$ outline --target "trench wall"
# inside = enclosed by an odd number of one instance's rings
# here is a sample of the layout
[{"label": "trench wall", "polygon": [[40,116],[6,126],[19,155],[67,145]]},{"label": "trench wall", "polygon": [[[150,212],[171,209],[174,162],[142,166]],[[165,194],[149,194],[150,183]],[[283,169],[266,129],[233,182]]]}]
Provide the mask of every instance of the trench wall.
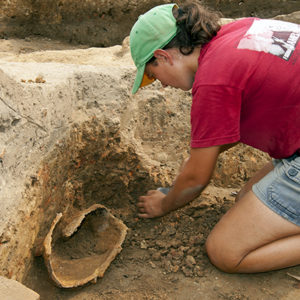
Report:
[{"label": "trench wall", "polygon": [[[0,0],[0,37],[7,38],[14,36],[23,38],[32,35],[40,35],[54,39],[59,39],[77,44],[85,44],[93,46],[104,47],[120,44],[125,37],[128,36],[131,28],[138,16],[154,6],[165,3],[171,3],[174,1],[160,0],[129,0],[125,1],[121,0],[87,0],[83,1],[79,0]],[[295,11],[300,10],[300,2],[296,0],[271,0],[267,1],[251,0],[207,0],[201,2],[217,10],[221,11],[226,18],[230,18],[250,16],[255,16],[269,18],[281,14],[287,14]],[[186,2],[185,0],[177,1],[178,4]]]}]

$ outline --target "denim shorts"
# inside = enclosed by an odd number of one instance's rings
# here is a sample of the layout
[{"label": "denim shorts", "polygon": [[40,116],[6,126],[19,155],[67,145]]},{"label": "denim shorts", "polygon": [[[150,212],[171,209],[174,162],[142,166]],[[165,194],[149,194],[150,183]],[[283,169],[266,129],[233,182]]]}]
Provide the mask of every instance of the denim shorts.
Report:
[{"label": "denim shorts", "polygon": [[260,181],[253,185],[252,189],[255,195],[267,206],[276,213],[291,222],[299,226],[300,226],[300,155],[294,155],[285,159],[274,159],[273,161],[274,169],[264,177]]}]

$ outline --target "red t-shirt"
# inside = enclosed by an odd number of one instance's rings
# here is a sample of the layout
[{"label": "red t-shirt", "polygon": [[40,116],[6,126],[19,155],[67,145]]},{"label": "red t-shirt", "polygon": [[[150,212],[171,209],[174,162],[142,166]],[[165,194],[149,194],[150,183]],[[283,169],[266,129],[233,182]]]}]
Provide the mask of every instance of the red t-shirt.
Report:
[{"label": "red t-shirt", "polygon": [[191,112],[191,147],[196,148],[227,144],[239,141],[268,153],[273,158],[285,158],[300,150],[300,25],[274,20],[265,20],[250,18],[245,18],[223,26],[215,37],[201,49],[199,60],[199,66],[196,73],[192,91],[193,97]]}]

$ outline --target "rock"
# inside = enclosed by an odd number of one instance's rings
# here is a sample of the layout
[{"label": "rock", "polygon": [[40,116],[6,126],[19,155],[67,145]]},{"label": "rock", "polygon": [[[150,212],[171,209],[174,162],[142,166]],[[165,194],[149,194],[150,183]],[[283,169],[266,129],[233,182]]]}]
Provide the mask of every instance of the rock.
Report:
[{"label": "rock", "polygon": [[179,268],[179,266],[177,265],[173,265],[172,262],[166,259],[164,259],[163,264],[164,270],[165,268],[166,273],[174,273],[178,272]]},{"label": "rock", "polygon": [[193,275],[193,270],[188,268],[184,266],[181,267],[182,271],[186,277],[192,277]]},{"label": "rock", "polygon": [[190,248],[186,246],[180,246],[179,250],[185,252],[187,252]]},{"label": "rock", "polygon": [[152,258],[154,261],[158,261],[161,260],[161,254],[159,252],[155,252],[154,254],[153,252]]},{"label": "rock", "polygon": [[179,265],[173,265],[172,267],[172,271],[173,273],[177,273],[178,272],[180,268]]},{"label": "rock", "polygon": [[172,259],[178,260],[182,260],[184,256],[184,252],[181,250],[177,250],[174,249],[170,250],[170,252]]},{"label": "rock", "polygon": [[147,244],[145,240],[142,240],[140,244],[140,248],[143,249],[147,249],[148,248]]},{"label": "rock", "polygon": [[28,288],[22,284],[15,280],[6,278],[7,277],[0,276],[0,299],[7,300],[39,300],[40,298],[39,294],[38,294],[34,291]]},{"label": "rock", "polygon": [[167,273],[168,273],[172,272],[172,268],[173,266],[171,262],[169,260],[165,259],[164,258],[163,265],[163,266]]},{"label": "rock", "polygon": [[170,246],[174,248],[176,248],[180,247],[182,243],[181,240],[177,239],[172,239],[170,243]]},{"label": "rock", "polygon": [[162,234],[163,235],[171,236],[175,234],[176,233],[176,229],[175,227],[171,225],[167,225],[165,229]]},{"label": "rock", "polygon": [[199,244],[203,243],[204,238],[203,235],[204,234],[198,234],[200,235],[190,237],[189,241],[189,245],[191,246],[196,245],[201,245]]},{"label": "rock", "polygon": [[201,270],[201,267],[197,265],[197,266],[194,267],[194,271],[193,272],[195,276],[202,277],[204,276],[204,272],[202,268]]},{"label": "rock", "polygon": [[156,265],[151,261],[149,261],[150,266],[154,269],[156,268]]},{"label": "rock", "polygon": [[190,268],[192,268],[196,263],[196,262],[193,256],[189,255],[188,254],[185,260],[186,265]]},{"label": "rock", "polygon": [[155,242],[156,246],[158,246],[158,248],[165,248],[166,247],[166,243],[164,241],[158,240]]}]

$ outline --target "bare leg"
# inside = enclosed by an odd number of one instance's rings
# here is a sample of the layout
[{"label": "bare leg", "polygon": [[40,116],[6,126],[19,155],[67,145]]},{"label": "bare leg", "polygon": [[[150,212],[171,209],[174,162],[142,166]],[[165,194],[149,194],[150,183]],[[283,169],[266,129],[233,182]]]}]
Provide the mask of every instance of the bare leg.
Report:
[{"label": "bare leg", "polygon": [[300,227],[286,220],[275,213],[262,203],[255,195],[252,191],[248,191],[222,218],[212,231],[207,240],[206,246],[208,255],[212,263],[222,270],[231,273],[244,273],[261,272],[273,270],[300,264]]}]

